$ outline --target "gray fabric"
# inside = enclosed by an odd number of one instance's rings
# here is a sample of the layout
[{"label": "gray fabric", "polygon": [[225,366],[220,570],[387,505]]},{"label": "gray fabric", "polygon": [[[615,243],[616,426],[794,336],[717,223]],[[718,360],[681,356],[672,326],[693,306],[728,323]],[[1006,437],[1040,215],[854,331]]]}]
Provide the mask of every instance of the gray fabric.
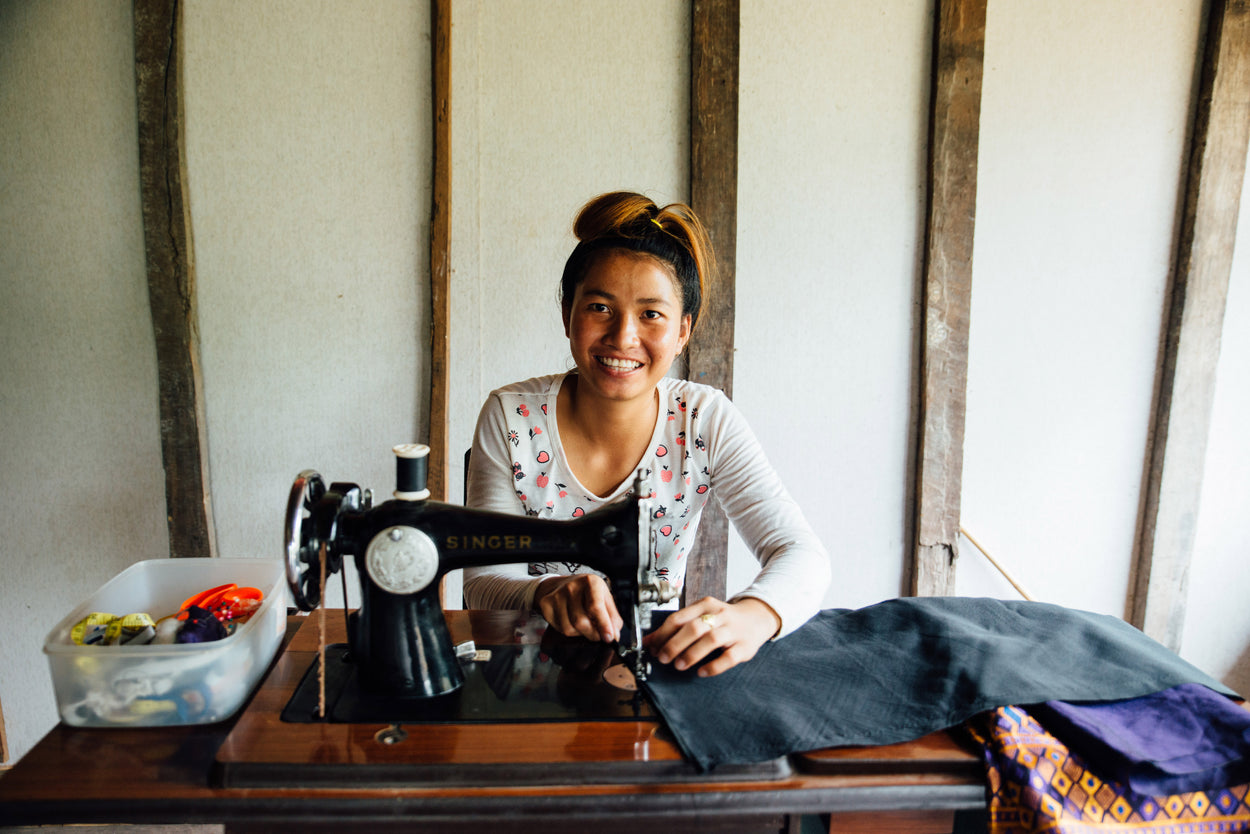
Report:
[{"label": "gray fabric", "polygon": [[828,609],[787,637],[763,646],[756,658],[717,677],[703,678],[656,663],[645,689],[685,753],[704,770],[720,764],[758,762],[791,753],[834,746],[897,743],[961,723],[976,713],[999,706],[1055,700],[1098,701],[1139,697],[1183,683],[1200,683],[1227,695],[1233,692],[1118,618],[1041,603],[951,597],[896,599],[858,610]]}]

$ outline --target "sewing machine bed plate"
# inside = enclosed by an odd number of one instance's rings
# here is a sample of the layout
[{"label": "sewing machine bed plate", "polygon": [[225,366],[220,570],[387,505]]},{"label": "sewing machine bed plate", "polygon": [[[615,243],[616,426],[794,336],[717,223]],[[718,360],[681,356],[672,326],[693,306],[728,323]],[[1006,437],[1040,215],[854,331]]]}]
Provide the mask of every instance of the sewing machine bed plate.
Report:
[{"label": "sewing machine bed plate", "polygon": [[[499,701],[483,662],[467,678],[478,681],[459,696],[460,706],[423,707],[382,705],[384,714],[345,721],[307,720],[316,709],[318,614],[307,617],[218,751],[210,781],[218,788],[339,788],[441,786],[632,784],[696,782],[767,782],[793,776],[786,758],[701,773],[683,757],[660,720],[651,712],[633,717],[630,694],[600,681],[590,686],[582,673],[565,671],[563,679],[541,644],[541,621],[517,612],[448,612],[448,622],[454,643],[470,640],[499,654],[493,685],[501,691],[514,692],[518,703],[478,716],[481,702]],[[345,626],[340,615],[326,617],[326,644],[345,643]],[[542,680],[538,695],[524,692],[537,674]],[[303,721],[283,720],[283,713],[294,709],[303,713]]]},{"label": "sewing machine bed plate", "polygon": [[[602,670],[610,658],[598,653],[586,656],[586,668],[560,664],[539,645],[527,644],[477,646],[489,653],[489,659],[461,663],[466,682],[456,691],[436,698],[409,698],[372,695],[362,690],[346,644],[335,644],[326,648],[326,705],[331,722],[440,723],[496,722],[501,723],[578,720],[637,720],[656,716],[649,703],[640,693],[621,690],[604,682]],[[282,721],[301,723],[316,721],[319,702],[319,663],[315,659],[282,713]]]}]

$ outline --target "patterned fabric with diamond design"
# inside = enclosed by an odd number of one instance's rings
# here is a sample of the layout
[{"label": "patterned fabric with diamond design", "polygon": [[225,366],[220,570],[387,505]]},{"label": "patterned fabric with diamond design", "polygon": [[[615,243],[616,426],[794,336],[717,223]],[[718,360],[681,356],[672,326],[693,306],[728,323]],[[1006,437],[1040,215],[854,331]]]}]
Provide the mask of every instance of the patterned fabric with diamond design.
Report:
[{"label": "patterned fabric with diamond design", "polygon": [[1006,706],[983,714],[967,724],[971,733],[983,747],[987,765],[990,834],[1025,834],[1031,832],[1057,832],[1061,834],[1094,834],[1100,832],[1155,834],[1195,834],[1250,831],[1250,803],[1246,802],[1250,783],[1207,792],[1200,791],[1166,796],[1138,795],[1122,785],[1104,780],[1087,768],[1080,756],[1072,752],[1020,707]]}]

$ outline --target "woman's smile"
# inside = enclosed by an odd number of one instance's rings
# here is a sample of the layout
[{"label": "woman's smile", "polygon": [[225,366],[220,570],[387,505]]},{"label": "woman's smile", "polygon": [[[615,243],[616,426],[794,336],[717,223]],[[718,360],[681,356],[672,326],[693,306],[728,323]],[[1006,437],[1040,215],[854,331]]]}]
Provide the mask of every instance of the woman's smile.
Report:
[{"label": "woman's smile", "polygon": [[609,373],[622,374],[629,374],[640,368],[644,363],[630,359],[616,359],[611,356],[595,356],[595,361],[604,367]]},{"label": "woman's smile", "polygon": [[606,356],[596,356],[596,361],[610,369],[623,372],[633,371],[642,366],[643,363],[635,360],[619,359]]}]

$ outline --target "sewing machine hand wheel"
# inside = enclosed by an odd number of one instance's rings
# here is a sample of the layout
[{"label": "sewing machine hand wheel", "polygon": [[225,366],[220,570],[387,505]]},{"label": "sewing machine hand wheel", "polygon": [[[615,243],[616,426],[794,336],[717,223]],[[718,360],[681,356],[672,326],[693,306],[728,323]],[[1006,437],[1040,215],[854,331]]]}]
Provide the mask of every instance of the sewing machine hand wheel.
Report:
[{"label": "sewing machine hand wheel", "polygon": [[310,521],[312,509],[325,495],[326,487],[319,473],[312,470],[305,470],[298,475],[291,489],[286,513],[284,530],[287,580],[296,605],[300,610],[309,611],[315,609],[320,602],[320,564],[322,543],[315,534],[314,526]]}]

